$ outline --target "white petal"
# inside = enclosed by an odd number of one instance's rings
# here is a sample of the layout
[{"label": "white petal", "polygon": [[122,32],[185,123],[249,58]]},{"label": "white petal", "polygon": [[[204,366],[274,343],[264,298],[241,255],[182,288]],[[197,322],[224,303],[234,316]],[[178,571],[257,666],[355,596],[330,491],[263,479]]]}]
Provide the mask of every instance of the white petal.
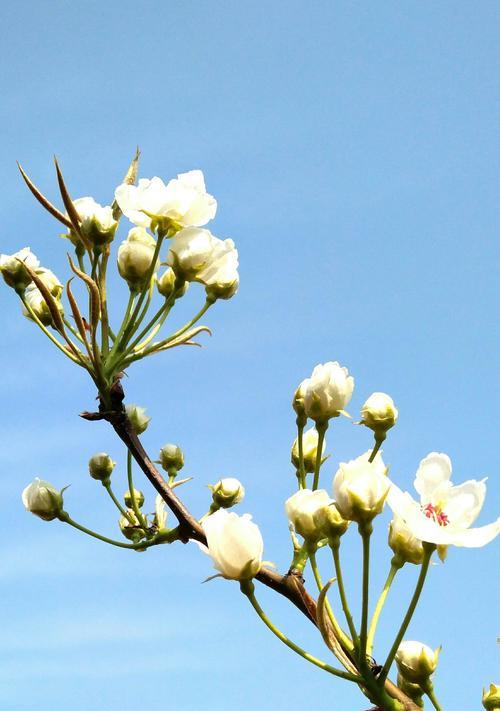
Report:
[{"label": "white petal", "polygon": [[486,493],[486,489],[485,480],[481,481],[470,480],[449,490],[446,503],[444,507],[444,512],[448,517],[450,522],[454,525],[458,525],[462,528],[468,528],[477,518],[483,505]]},{"label": "white petal", "polygon": [[452,469],[450,458],[445,454],[432,452],[420,462],[414,483],[415,488],[421,496],[421,501],[424,505],[433,501],[433,495],[437,488],[449,481],[451,475]]},{"label": "white petal", "polygon": [[466,529],[455,534],[451,543],[457,546],[472,548],[481,547],[492,541],[500,532],[500,517],[496,522],[480,527]]}]

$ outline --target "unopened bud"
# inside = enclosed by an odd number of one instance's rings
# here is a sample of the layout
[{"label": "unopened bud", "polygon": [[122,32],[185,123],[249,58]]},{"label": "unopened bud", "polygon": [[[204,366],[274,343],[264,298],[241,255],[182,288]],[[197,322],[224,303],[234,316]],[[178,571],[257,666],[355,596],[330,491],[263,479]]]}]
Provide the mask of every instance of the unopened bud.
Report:
[{"label": "unopened bud", "polygon": [[315,516],[319,510],[334,503],[325,490],[318,490],[312,491],[308,489],[301,489],[288,499],[285,504],[285,511],[290,523],[295,531],[308,541],[315,542],[322,538],[323,532],[318,527]]},{"label": "unopened bud", "polygon": [[313,521],[315,526],[319,533],[321,538],[326,538],[332,542],[337,541],[347,530],[349,522],[343,518],[333,502],[317,509],[313,515]]},{"label": "unopened bud", "polygon": [[139,522],[133,510],[129,509],[127,511],[127,516],[121,516],[119,522],[119,526],[122,533],[127,539],[132,541],[135,543],[139,542],[144,536],[144,532],[141,527]]},{"label": "unopened bud", "polygon": [[[145,282],[150,270],[156,247],[156,242],[152,236],[142,227],[137,227],[130,230],[127,239],[122,242],[118,250],[118,269],[120,274],[127,282],[132,291],[139,291],[147,286]],[[153,272],[159,267],[158,261],[154,268]]]},{"label": "unopened bud", "polygon": [[[37,319],[45,326],[53,326],[53,317],[45,299],[40,290],[36,287],[34,283],[30,283],[26,289],[23,296],[26,303],[26,307],[23,306],[23,313],[28,319],[33,320]],[[61,316],[64,314],[64,309],[59,297],[55,296],[54,298],[56,306]]]},{"label": "unopened bud", "polygon": [[212,491],[213,504],[218,508],[222,508],[227,509],[241,502],[244,497],[245,491],[244,487],[238,479],[229,477],[220,480],[214,485],[209,487]]},{"label": "unopened bud", "polygon": [[136,504],[140,509],[143,505],[145,500],[144,493],[134,488],[133,491],[133,498],[130,491],[131,490],[127,490],[124,495],[124,501],[127,508],[133,509],[133,500],[134,498]]},{"label": "unopened bud", "polygon": [[89,461],[89,472],[91,477],[96,480],[103,481],[108,481],[116,464],[107,453],[99,453],[94,455],[93,455]]},{"label": "unopened bud", "polygon": [[404,679],[414,684],[425,685],[437,667],[441,647],[433,651],[430,647],[417,641],[405,641],[400,644],[395,657],[399,672]]},{"label": "unopened bud", "polygon": [[384,435],[391,428],[395,425],[398,418],[398,411],[394,404],[393,399],[387,394],[380,392],[374,392],[366,401],[361,409],[361,423],[375,432],[375,434]]},{"label": "unopened bud", "polygon": [[22,500],[26,510],[44,520],[49,521],[59,517],[63,510],[63,500],[62,491],[58,490],[52,484],[36,477],[34,481],[23,490],[22,495]]},{"label": "unopened bud", "polygon": [[410,529],[404,521],[400,518],[396,517],[391,521],[389,531],[389,545],[399,560],[403,563],[409,562],[418,565],[422,563],[424,552],[422,542],[413,535]]},{"label": "unopened bud", "polygon": [[184,456],[180,447],[174,444],[165,444],[160,450],[159,456],[160,458],[160,463],[163,469],[170,474],[174,471],[176,472],[182,469],[184,465]]},{"label": "unopened bud", "polygon": [[39,265],[39,261],[35,255],[31,252],[30,248],[26,247],[12,255],[0,254],[0,271],[6,283],[17,291],[21,292],[33,281],[25,268],[22,263],[35,270]]},{"label": "unopened bud", "polygon": [[125,407],[128,419],[132,427],[136,434],[142,434],[147,428],[151,419],[151,418],[147,416],[145,408],[139,406],[134,404],[130,404]]},{"label": "unopened bud", "polygon": [[[316,463],[318,442],[318,431],[313,427],[303,433],[302,442],[304,469],[306,473],[310,473],[314,472]],[[291,452],[291,460],[298,471],[299,468],[300,461],[299,458],[299,447],[298,438],[296,438],[293,444]],[[322,455],[323,455],[326,443],[326,440],[323,440]]]},{"label": "unopened bud", "polygon": [[305,414],[304,398],[307,385],[310,380],[306,379],[299,386],[295,392],[292,402],[292,406],[296,413],[300,417],[306,417]]},{"label": "unopened bud", "polygon": [[[93,245],[99,247],[113,240],[118,224],[118,223],[113,217],[113,211],[111,206],[102,206],[91,197],[85,197],[74,200],[74,205],[81,219],[80,228],[82,232]],[[74,235],[67,235],[74,244]]]},{"label": "unopened bud", "polygon": [[500,686],[495,684],[491,683],[489,689],[483,691],[482,702],[483,707],[488,711],[497,711],[500,707]]},{"label": "unopened bud", "polygon": [[166,298],[170,297],[176,291],[176,298],[182,297],[186,292],[190,282],[180,280],[169,266],[158,279],[157,282],[157,287],[160,294]]}]

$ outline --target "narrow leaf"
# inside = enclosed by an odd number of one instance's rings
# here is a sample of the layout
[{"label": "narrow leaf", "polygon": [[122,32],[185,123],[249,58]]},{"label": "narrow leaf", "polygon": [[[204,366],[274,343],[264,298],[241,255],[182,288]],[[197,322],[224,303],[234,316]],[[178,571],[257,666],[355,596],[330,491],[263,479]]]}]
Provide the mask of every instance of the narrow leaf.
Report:
[{"label": "narrow leaf", "polygon": [[68,217],[61,212],[44,196],[30,179],[23,169],[19,161],[17,164],[20,172],[28,188],[37,200],[47,211],[68,228],[72,228],[72,224]]},{"label": "narrow leaf", "polygon": [[67,254],[71,270],[87,285],[90,294],[91,310],[90,319],[92,328],[94,332],[99,322],[101,311],[100,293],[96,282],[84,272],[77,268],[73,262],[69,254]]},{"label": "narrow leaf", "polygon": [[18,260],[24,267],[41,293],[50,311],[55,328],[63,335],[65,335],[64,325],[62,317],[58,309],[54,298],[43,281],[37,274],[35,270],[34,270],[21,260]]},{"label": "narrow leaf", "polygon": [[[140,152],[139,148],[137,147],[135,155],[131,162],[127,171],[122,181],[122,184],[134,185],[137,179],[139,162]],[[121,217],[122,213],[121,209],[120,209],[116,200],[114,200],[112,204],[113,217],[116,221]]]},{"label": "narrow leaf", "polygon": [[318,627],[325,643],[328,647],[342,663],[348,671],[357,675],[358,671],[346,654],[336,636],[326,611],[326,596],[331,585],[335,582],[336,578],[331,578],[322,589],[318,598],[317,604],[316,619]]},{"label": "narrow leaf", "polygon": [[87,238],[82,232],[80,225],[81,219],[75,207],[65,184],[63,176],[56,157],[54,159],[59,187],[62,199],[71,222],[72,227],[78,235],[86,248],[89,252],[92,251],[92,246]]}]

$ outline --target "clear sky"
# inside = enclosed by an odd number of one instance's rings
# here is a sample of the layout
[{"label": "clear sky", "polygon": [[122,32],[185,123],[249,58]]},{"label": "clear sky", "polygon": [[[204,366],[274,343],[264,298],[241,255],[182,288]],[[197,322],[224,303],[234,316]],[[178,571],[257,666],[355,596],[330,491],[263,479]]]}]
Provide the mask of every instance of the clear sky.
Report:
[{"label": "clear sky", "polygon": [[[357,379],[350,410],[355,417],[364,399],[375,390],[389,391],[400,409],[400,421],[383,449],[394,480],[409,489],[419,460],[432,450],[450,454],[456,482],[488,476],[489,494],[479,524],[492,521],[499,509],[498,380],[499,319],[498,296],[498,32],[498,2],[327,2],[117,1],[29,2],[3,3],[1,30],[1,251],[9,253],[28,244],[60,277],[68,276],[60,227],[31,199],[16,170],[17,158],[51,199],[58,200],[51,156],[58,154],[73,196],[91,195],[107,204],[138,143],[143,151],[141,175],[169,177],[199,167],[220,206],[212,231],[238,243],[242,289],[232,301],[219,304],[204,320],[215,332],[204,348],[167,353],[139,364],[125,381],[128,400],[145,405],[154,419],[143,440],[154,456],[165,441],[179,442],[186,452],[186,474],[196,477],[183,494],[198,516],[208,508],[207,485],[223,475],[240,477],[248,491],[240,510],[252,512],[265,537],[265,557],[285,570],[291,556],[283,503],[296,486],[288,455],[295,428],[289,401],[296,386],[319,361],[340,360]],[[219,580],[200,585],[213,569],[194,545],[166,547],[138,554],[106,547],[56,523],[47,524],[24,512],[19,492],[36,475],[67,486],[66,507],[79,520],[116,536],[116,517],[101,489],[86,473],[87,458],[96,451],[108,450],[117,461],[116,488],[124,491],[124,454],[107,424],[82,422],[77,413],[93,406],[95,392],[84,375],[59,355],[21,314],[12,291],[0,289],[2,401],[0,463],[2,478],[0,697],[5,711],[133,711],[144,708],[271,711],[301,697],[309,708],[365,709],[369,704],[356,690],[296,658],[261,626],[235,584]],[[445,710],[464,711],[480,708],[481,687],[498,680],[498,542],[479,550],[450,549],[448,561],[434,567],[408,636],[443,648],[436,685]],[[324,484],[328,489],[337,464],[367,450],[370,433],[342,420],[329,432]],[[322,657],[328,655],[311,627],[281,599],[263,590],[261,603],[290,636]],[[407,565],[392,590],[374,656],[383,658],[414,584],[417,569]],[[344,565],[351,597],[359,595],[359,542],[353,530],[345,540]],[[373,589],[378,590],[388,570],[387,513],[378,520]],[[175,325],[201,304],[204,294],[194,287]],[[114,314],[123,306],[127,290],[116,279]],[[143,481],[151,509],[153,493]],[[333,575],[325,558],[323,575]]]}]

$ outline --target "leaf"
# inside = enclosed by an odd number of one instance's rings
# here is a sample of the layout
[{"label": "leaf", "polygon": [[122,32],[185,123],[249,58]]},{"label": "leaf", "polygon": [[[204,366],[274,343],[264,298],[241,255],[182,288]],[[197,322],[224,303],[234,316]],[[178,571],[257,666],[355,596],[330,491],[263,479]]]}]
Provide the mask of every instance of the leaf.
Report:
[{"label": "leaf", "polygon": [[[136,152],[123,179],[122,184],[135,185],[137,178],[140,153],[139,147],[137,147]],[[113,218],[118,221],[122,214],[122,212],[115,198],[112,205]]]},{"label": "leaf", "polygon": [[72,229],[72,222],[61,212],[44,196],[30,179],[23,169],[19,161],[17,164],[23,178],[28,188],[41,205],[52,215],[68,228]]}]

